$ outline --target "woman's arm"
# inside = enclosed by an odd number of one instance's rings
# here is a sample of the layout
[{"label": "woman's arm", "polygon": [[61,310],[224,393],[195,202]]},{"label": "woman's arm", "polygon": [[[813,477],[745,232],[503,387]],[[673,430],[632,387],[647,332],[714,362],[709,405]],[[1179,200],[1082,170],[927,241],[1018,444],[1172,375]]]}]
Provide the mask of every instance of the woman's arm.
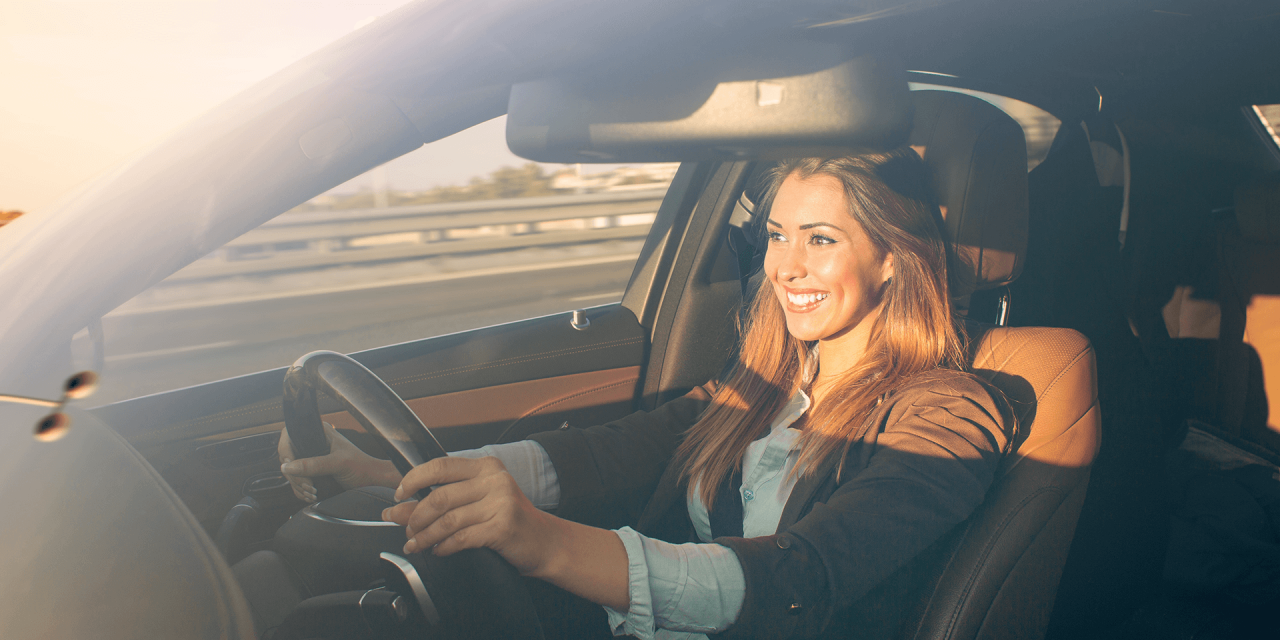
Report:
[{"label": "woman's arm", "polygon": [[287,430],[281,430],[278,451],[282,474],[289,480],[295,496],[306,502],[315,502],[317,498],[312,478],[320,476],[333,476],[343,487],[348,489],[365,486],[377,486],[396,487],[402,476],[390,461],[375,458],[365,453],[339,433],[329,423],[322,423],[323,430],[330,446],[330,453],[323,456],[295,460]]},{"label": "woman's arm", "polygon": [[476,449],[451,452],[450,457],[481,458],[491,456],[496,457],[512,476],[524,495],[539,509],[546,511],[554,510],[558,507],[560,494],[558,475],[544,448],[536,442],[527,439],[515,442],[484,446]]},{"label": "woman's arm", "polygon": [[[282,472],[290,482],[296,497],[307,502],[315,502],[316,496],[312,478],[318,476],[334,476],[344,488],[371,486],[397,487],[403,478],[390,460],[379,459],[366,454],[334,429],[330,424],[324,422],[323,427],[330,444],[330,453],[324,456],[295,460],[288,432],[282,430],[278,448]],[[545,510],[555,509],[559,501],[559,486],[555,469],[543,448],[533,441],[519,441],[511,443],[484,446],[478,449],[451,452],[450,456],[470,458],[496,456],[511,473],[521,489],[538,508]]]},{"label": "woman's arm", "polygon": [[688,428],[692,426],[710,403],[709,383],[650,412],[637,412],[613,422],[587,428],[569,428],[535,434],[528,438],[543,446],[559,477],[560,498],[557,514],[575,520],[584,512],[605,505],[616,511],[638,514],[640,509],[651,497],[659,479]]},{"label": "woman's arm", "polygon": [[672,544],[647,538],[627,528],[615,532],[571,522],[535,509],[497,458],[466,459],[454,458],[431,461],[409,472],[397,493],[398,500],[427,486],[440,485],[422,502],[406,502],[386,510],[383,518],[406,526],[410,537],[404,548],[406,553],[425,552],[447,555],[463,549],[482,546],[492,548],[513,564],[522,575],[539,578],[607,608],[611,627],[617,632],[643,638],[652,637],[656,626],[679,631],[713,633],[729,626],[737,617],[743,601],[743,571],[732,551],[717,544]]},{"label": "woman's arm", "polygon": [[610,628],[615,635],[626,635],[641,639],[652,638],[657,628],[680,632],[710,634],[730,627],[738,617],[743,603],[745,586],[742,568],[734,552],[726,547],[710,543],[674,544],[650,538],[625,527],[615,531],[625,546],[629,565],[628,583],[630,607],[625,610],[606,607]]},{"label": "woman's arm", "polygon": [[424,500],[404,502],[383,512],[384,519],[407,527],[406,553],[427,552],[445,556],[466,548],[488,547],[499,553],[523,575],[540,578],[591,601],[624,611],[629,605],[627,553],[616,533],[575,523],[541,511],[531,503],[499,460],[493,457],[477,459],[450,457],[429,461],[407,473],[395,496],[400,501],[427,487],[438,486]]}]

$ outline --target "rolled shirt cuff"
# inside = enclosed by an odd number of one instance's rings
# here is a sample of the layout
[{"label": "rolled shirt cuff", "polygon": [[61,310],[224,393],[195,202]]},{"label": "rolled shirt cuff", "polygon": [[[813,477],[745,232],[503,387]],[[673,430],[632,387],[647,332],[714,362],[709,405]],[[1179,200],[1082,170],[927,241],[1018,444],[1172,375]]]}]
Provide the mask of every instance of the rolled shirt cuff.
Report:
[{"label": "rolled shirt cuff", "polygon": [[627,552],[630,605],[626,613],[605,607],[611,629],[615,635],[630,635],[640,638],[693,638],[725,630],[738,618],[745,595],[745,578],[736,554],[729,548],[716,544],[673,544],[646,537],[627,527],[615,531]]},{"label": "rolled shirt cuff", "polygon": [[484,446],[477,449],[450,452],[451,456],[474,458],[490,456],[498,458],[513,477],[522,491],[534,506],[542,510],[550,511],[557,508],[560,501],[560,491],[557,474],[549,456],[543,447],[535,441],[523,440],[516,442]]}]

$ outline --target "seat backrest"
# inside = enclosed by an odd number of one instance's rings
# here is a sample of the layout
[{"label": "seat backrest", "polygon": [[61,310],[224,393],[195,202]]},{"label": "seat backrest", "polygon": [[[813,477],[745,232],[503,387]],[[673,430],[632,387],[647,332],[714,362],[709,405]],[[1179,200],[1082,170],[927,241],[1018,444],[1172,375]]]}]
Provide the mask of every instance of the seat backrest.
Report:
[{"label": "seat backrest", "polygon": [[[1094,353],[1086,337],[1074,330],[1052,328],[1007,328],[970,324],[972,370],[1004,392],[1018,416],[1019,432],[983,504],[969,519],[922,556],[925,574],[918,581],[922,589],[898,634],[907,638],[1043,638],[1099,442],[1099,421]],[[1027,214],[1025,144],[1020,127],[1007,115],[979,99],[959,94],[941,94],[917,100],[917,127],[911,143],[923,149],[926,162],[938,175],[966,175],[965,181],[934,180],[938,199],[948,205],[947,226],[961,253],[970,257],[974,290],[1004,285],[1017,276],[1025,253]],[[996,196],[967,201],[949,189],[981,190]]]},{"label": "seat backrest", "polygon": [[1114,123],[1094,117],[1086,123],[1067,121],[1060,127],[1048,157],[1030,173],[1028,254],[1023,274],[1010,288],[1013,303],[1009,322],[1016,326],[1049,326],[1070,328],[1082,332],[1095,348],[1102,438],[1106,445],[1091,467],[1088,491],[1062,575],[1047,638],[1090,638],[1127,620],[1160,584],[1167,544],[1169,516],[1165,504],[1165,455],[1170,442],[1159,396],[1165,392],[1129,324],[1123,303],[1120,234],[1125,222],[1129,143]]},{"label": "seat backrest", "polygon": [[[1243,437],[1280,453],[1280,173],[1272,173],[1249,181],[1237,188],[1235,195],[1235,233],[1225,239],[1221,252],[1224,261],[1225,295],[1232,303],[1223,309],[1223,323],[1239,332],[1240,340],[1227,345],[1231,350],[1221,356],[1224,362],[1246,380],[1236,380],[1239,387],[1229,414],[1239,417]],[[1252,359],[1249,350],[1257,354]]]},{"label": "seat backrest", "polygon": [[923,639],[962,638],[1042,638],[1047,628],[1061,572],[1068,553],[1089,478],[1090,465],[1098,449],[1100,428],[1093,349],[1083,335],[1071,329],[972,325],[973,371],[1005,392],[1021,424],[1013,452],[1003,461],[1001,472],[982,505],[958,531],[945,541],[931,597],[921,602],[913,620],[909,620],[906,637]]}]

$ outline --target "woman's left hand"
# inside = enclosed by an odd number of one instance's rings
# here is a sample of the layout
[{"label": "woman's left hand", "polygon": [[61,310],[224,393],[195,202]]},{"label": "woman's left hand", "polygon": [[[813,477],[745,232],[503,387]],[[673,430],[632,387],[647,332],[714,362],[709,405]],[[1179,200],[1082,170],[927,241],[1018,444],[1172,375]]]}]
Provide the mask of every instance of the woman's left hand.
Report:
[{"label": "woman's left hand", "polygon": [[406,474],[395,494],[396,500],[406,500],[425,487],[437,486],[424,500],[403,502],[383,511],[383,519],[405,526],[409,539],[404,548],[405,553],[431,550],[437,555],[444,556],[468,548],[487,547],[499,553],[523,575],[537,575],[555,552],[558,519],[537,509],[521,491],[500,460],[493,457],[477,458],[441,457],[420,465]]}]

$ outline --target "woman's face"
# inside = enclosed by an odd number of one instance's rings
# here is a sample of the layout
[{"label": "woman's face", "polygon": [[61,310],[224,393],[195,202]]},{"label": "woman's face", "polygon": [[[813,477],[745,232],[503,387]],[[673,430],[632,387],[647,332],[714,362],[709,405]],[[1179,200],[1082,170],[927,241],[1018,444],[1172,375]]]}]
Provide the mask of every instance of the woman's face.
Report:
[{"label": "woman's face", "polygon": [[892,256],[876,248],[858,222],[849,214],[842,184],[835,177],[816,175],[802,180],[794,174],[786,178],[775,197],[768,221],[768,246],[764,264],[765,272],[784,311],[789,332],[797,339],[835,341],[858,338],[863,348],[873,317],[881,302],[883,284],[892,274]]}]

